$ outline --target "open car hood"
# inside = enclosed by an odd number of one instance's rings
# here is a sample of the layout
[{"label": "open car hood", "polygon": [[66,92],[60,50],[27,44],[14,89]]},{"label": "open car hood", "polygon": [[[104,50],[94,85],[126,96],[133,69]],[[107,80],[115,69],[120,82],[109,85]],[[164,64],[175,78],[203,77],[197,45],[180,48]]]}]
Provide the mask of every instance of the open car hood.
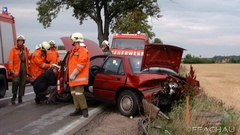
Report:
[{"label": "open car hood", "polygon": [[163,44],[158,44],[154,43],[154,44],[145,45],[145,47],[142,61],[141,70],[148,68],[154,67],[167,68],[171,69],[178,73],[179,71],[181,61],[183,52],[185,49],[176,46]]},{"label": "open car hood", "polygon": [[[84,43],[87,47],[88,50],[90,54],[90,57],[97,55],[102,55],[104,54],[101,49],[98,45],[98,44],[91,40],[84,38]],[[73,49],[72,43],[73,43],[71,39],[70,40],[69,36],[67,37],[62,37],[60,38],[62,41],[66,50],[67,51],[71,51],[72,47]]]}]

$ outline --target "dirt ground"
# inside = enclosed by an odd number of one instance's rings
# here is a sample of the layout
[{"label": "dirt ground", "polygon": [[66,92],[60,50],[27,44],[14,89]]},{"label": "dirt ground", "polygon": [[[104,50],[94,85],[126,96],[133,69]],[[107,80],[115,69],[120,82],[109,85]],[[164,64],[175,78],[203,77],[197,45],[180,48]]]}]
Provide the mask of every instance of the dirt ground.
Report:
[{"label": "dirt ground", "polygon": [[[225,106],[235,106],[235,109],[240,112],[240,105],[237,103],[240,103],[240,64],[196,64],[192,66],[195,71],[197,76],[197,80],[199,80],[200,84],[203,89],[209,96],[218,98],[225,102]],[[140,115],[132,119],[121,115],[120,114],[115,107],[111,107],[105,111],[98,116],[85,127],[74,135],[135,135],[139,134],[137,129],[138,120],[144,118],[144,117]],[[184,65],[189,71],[190,65]]]},{"label": "dirt ground", "polygon": [[115,106],[110,106],[110,107],[100,114],[95,118],[85,127],[80,130],[76,133],[73,135],[138,135],[138,131],[137,124],[140,119],[144,118],[143,116],[139,115],[133,118],[126,117],[120,114]]}]

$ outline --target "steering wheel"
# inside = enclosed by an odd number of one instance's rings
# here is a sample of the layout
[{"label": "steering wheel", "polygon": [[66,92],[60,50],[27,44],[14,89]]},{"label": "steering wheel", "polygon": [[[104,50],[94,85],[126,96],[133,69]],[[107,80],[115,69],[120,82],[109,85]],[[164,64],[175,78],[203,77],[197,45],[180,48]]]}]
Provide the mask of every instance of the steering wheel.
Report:
[{"label": "steering wheel", "polygon": [[100,68],[100,66],[94,65],[90,67],[90,72],[91,76],[95,77],[96,76],[96,72],[94,71],[98,71]]}]

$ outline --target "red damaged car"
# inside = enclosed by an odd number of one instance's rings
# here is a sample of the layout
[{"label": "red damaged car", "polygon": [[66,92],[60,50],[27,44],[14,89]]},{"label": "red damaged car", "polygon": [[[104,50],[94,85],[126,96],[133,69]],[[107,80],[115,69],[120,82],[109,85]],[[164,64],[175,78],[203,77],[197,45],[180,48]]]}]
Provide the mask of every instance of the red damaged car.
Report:
[{"label": "red damaged car", "polygon": [[[145,46],[144,54],[143,56],[121,55],[92,55],[90,59],[91,63],[91,67],[89,70],[89,85],[85,87],[85,93],[86,98],[92,98],[98,100],[104,101],[110,103],[117,104],[119,110],[122,115],[127,116],[131,116],[137,114],[143,98],[149,101],[157,94],[162,94],[162,96],[173,98],[178,97],[176,92],[181,91],[181,86],[185,84],[186,79],[178,75],[181,60],[184,49],[176,46],[160,44],[151,44]],[[67,53],[62,63],[60,72],[58,78],[58,84],[57,88],[60,99],[65,100],[70,99],[70,90],[68,84],[67,75],[65,71],[66,65],[68,58],[69,53]],[[165,105],[170,104],[170,101],[166,101],[166,98],[161,98],[164,100],[158,102]],[[88,49],[91,54],[90,46],[92,45],[85,43]],[[199,85],[199,82],[196,82],[196,85]]]}]

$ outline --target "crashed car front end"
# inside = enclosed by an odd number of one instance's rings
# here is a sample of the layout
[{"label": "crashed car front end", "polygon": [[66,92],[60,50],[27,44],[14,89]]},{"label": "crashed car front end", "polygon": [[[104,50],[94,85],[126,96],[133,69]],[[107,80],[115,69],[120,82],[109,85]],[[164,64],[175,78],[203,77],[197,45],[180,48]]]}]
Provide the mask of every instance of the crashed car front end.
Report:
[{"label": "crashed car front end", "polygon": [[193,76],[195,75],[183,77],[176,75],[170,74],[166,74],[146,73],[141,73],[139,74],[135,74],[134,76],[130,77],[129,78],[130,82],[133,82],[133,79],[135,83],[131,83],[136,85],[133,86],[138,89],[141,93],[144,99],[155,104],[156,105],[171,105],[175,100],[179,100],[183,97],[185,93],[189,91],[189,89],[192,89],[192,93],[194,93],[194,95],[198,95],[200,92],[200,84],[198,80]]}]

